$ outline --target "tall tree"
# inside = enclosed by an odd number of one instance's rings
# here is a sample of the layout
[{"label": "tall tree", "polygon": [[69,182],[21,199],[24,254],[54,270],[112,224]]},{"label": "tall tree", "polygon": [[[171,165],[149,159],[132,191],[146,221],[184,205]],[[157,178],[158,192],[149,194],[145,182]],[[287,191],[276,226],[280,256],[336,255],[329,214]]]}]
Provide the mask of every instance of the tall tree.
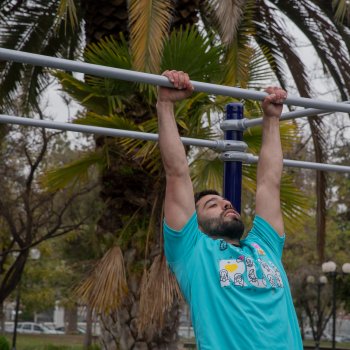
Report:
[{"label": "tall tree", "polygon": [[[296,49],[292,25],[285,25],[287,20],[301,30],[313,46],[323,65],[325,70],[333,79],[343,100],[349,99],[349,56],[350,40],[348,32],[349,4],[344,0],[336,0],[326,2],[317,0],[297,0],[280,1],[258,0],[223,1],[213,0],[201,1],[197,0],[159,1],[145,1],[105,0],[97,2],[90,0],[71,1],[61,0],[27,2],[11,0],[1,0],[0,5],[2,10],[0,14],[1,46],[51,55],[62,55],[66,57],[73,57],[81,30],[85,28],[86,43],[93,43],[106,36],[113,35],[118,38],[120,32],[135,46],[134,69],[153,70],[159,61],[162,44],[169,32],[169,28],[178,28],[184,25],[200,22],[208,32],[216,31],[229,49],[227,57],[231,61],[237,58],[235,51],[238,41],[234,40],[242,14],[253,9],[255,18],[254,36],[256,41],[264,52],[270,52],[274,58],[273,67],[282,86],[286,85],[284,64],[288,67],[300,95],[306,97],[312,96],[312,88],[307,70],[300,55]],[[23,98],[23,107],[35,105],[35,97],[42,89],[45,70],[11,63],[3,63],[0,100],[3,111],[10,110],[13,105],[13,94],[16,90]],[[324,260],[326,204],[326,181],[324,172],[317,172],[317,216],[318,229],[317,247],[320,261]],[[319,118],[309,118],[316,161],[321,162],[326,161],[324,131],[325,126]],[[75,25],[73,29],[64,20],[70,18]],[[225,83],[233,83],[229,76]],[[41,40],[44,32],[46,40]]]},{"label": "tall tree", "polygon": [[[159,254],[161,246],[161,235],[159,231],[164,185],[164,177],[159,152],[155,144],[123,139],[109,139],[102,146],[73,163],[51,173],[48,177],[48,185],[54,188],[64,185],[78,173],[84,172],[86,164],[93,165],[98,158],[100,164],[107,164],[114,161],[110,154],[119,156],[119,164],[111,164],[103,173],[123,165],[123,171],[128,177],[130,173],[142,173],[142,179],[150,179],[146,188],[134,188],[134,192],[138,191],[138,202],[127,206],[129,213],[117,207],[112,219],[121,221],[121,226],[115,231],[114,236],[110,233],[112,247],[104,257],[92,276],[79,289],[85,301],[93,304],[94,309],[102,313],[116,307],[125,282],[120,280],[107,282],[106,272],[110,271],[112,265],[124,279],[124,268],[117,268],[118,264],[123,265],[120,249],[115,249],[114,245],[121,247],[125,258],[127,283],[129,288],[129,299],[141,307],[138,312],[132,304],[119,305],[119,310],[110,318],[104,317],[106,334],[113,334],[112,340],[123,348],[154,342],[161,346],[161,340],[169,345],[176,339],[170,337],[176,327],[175,309],[170,312],[172,323],[167,323],[161,339],[149,329],[145,334],[135,329],[135,324],[151,325],[160,332],[161,327],[156,319],[160,320],[165,310],[170,310],[176,291],[171,285],[163,256]],[[122,83],[107,79],[88,77],[84,83],[66,73],[55,73],[66,90],[88,110],[87,114],[76,120],[78,123],[150,132],[154,132],[157,127],[154,87],[146,87],[141,84]],[[160,70],[170,65],[176,69],[188,71],[194,79],[211,81],[219,83],[226,79],[226,70],[224,48],[193,28],[185,31],[173,32],[169,40],[165,41]],[[177,109],[178,121],[182,135],[187,136],[206,138],[215,136],[211,126],[216,116],[215,111],[222,110],[224,105],[232,99],[219,97],[215,99],[204,94],[198,94],[191,99],[180,104]],[[132,61],[128,45],[125,41],[120,43],[112,39],[106,39],[97,44],[92,44],[86,51],[86,61],[118,67],[128,68]],[[197,189],[204,185],[220,190],[222,186],[222,162],[212,161],[217,154],[207,151],[191,153],[196,160],[193,172]],[[296,212],[301,214],[302,200],[290,187],[290,181],[285,178],[282,194],[286,209],[287,221],[290,227],[294,226],[297,219]],[[251,84],[256,84],[266,67],[262,65],[260,70],[256,68],[263,63],[250,47],[242,47],[241,63],[245,58]],[[144,122],[128,120],[128,111],[136,105],[138,96],[142,96],[142,100],[147,108],[148,117]],[[260,129],[256,129],[246,136],[252,151],[257,153],[261,140]],[[284,145],[289,148],[295,138],[295,129],[289,126],[282,127]],[[255,167],[250,167],[246,170],[247,180],[244,187],[250,192],[254,192]],[[247,104],[247,112],[256,115],[261,113],[256,104]],[[167,287],[156,287],[155,279],[161,281],[163,277]],[[116,190],[113,185],[107,194],[112,195]],[[156,255],[151,267],[147,261]],[[112,286],[122,285],[120,290],[113,290]],[[145,269],[135,268],[141,264],[145,264]],[[195,65],[191,58],[194,54],[197,59]],[[106,343],[106,348],[117,346]],[[115,202],[120,204],[120,196]],[[104,220],[111,220],[108,215]],[[249,51],[244,55],[243,50]],[[148,213],[147,220],[144,213]],[[120,324],[117,329],[115,323]]]},{"label": "tall tree", "polygon": [[[208,32],[218,32],[221,39],[226,45],[226,60],[234,63],[235,69],[227,70],[224,83],[231,84],[243,83],[247,79],[240,79],[247,73],[244,64],[239,64],[241,57],[237,49],[242,43],[240,35],[236,36],[236,30],[231,29],[238,27],[239,19],[250,13],[255,14],[257,20],[264,14],[263,22],[256,21],[256,27],[242,25],[238,28],[245,33],[256,34],[258,44],[263,48],[264,53],[267,46],[276,59],[274,67],[282,84],[284,83],[281,67],[278,63],[282,57],[294,72],[294,76],[298,78],[306,72],[295,52],[287,45],[289,37],[280,41],[273,29],[279,29],[279,33],[288,33],[282,22],[277,20],[278,16],[274,16],[275,6],[272,2],[266,1],[257,2],[251,1],[229,2],[215,1],[177,1],[173,3],[161,1],[115,1],[83,1],[75,3],[82,12],[78,11],[78,20],[84,18],[85,22],[86,42],[92,43],[111,34],[118,38],[120,32],[124,33],[124,37],[130,41],[133,48],[133,64],[139,63],[134,68],[151,71],[155,71],[162,52],[161,48],[165,41],[171,27],[177,28],[184,24],[198,22],[200,18]],[[111,147],[108,139],[97,138],[97,146],[102,150],[109,149],[113,151],[106,159],[112,160],[109,169],[104,171],[102,178],[103,186],[101,194],[103,199],[110,205],[106,210],[105,215],[100,222],[100,231],[112,235],[115,230],[124,226],[123,213],[135,212],[139,207],[149,207],[149,198],[145,193],[145,187],[153,188],[154,180],[143,172],[135,164],[128,164],[127,157]],[[144,102],[143,94],[136,94],[132,96],[133,105],[127,109],[122,107],[124,115],[135,121],[137,125],[150,120],[151,114]],[[21,2],[5,1],[6,4],[17,5],[10,13],[15,15],[20,8],[23,13],[28,5]],[[314,139],[319,140],[321,136],[316,126],[313,130]],[[339,79],[335,74],[338,70],[328,68],[335,78]],[[325,44],[321,40],[312,42],[318,45]],[[232,27],[232,18],[237,19],[237,23]],[[331,61],[332,67],[336,67],[338,62]],[[336,32],[337,28],[333,25],[329,29]],[[288,1],[288,4],[299,4],[295,1]],[[151,45],[157,42],[157,50]],[[261,23],[267,24],[270,19],[270,25],[262,26]],[[53,2],[58,10],[58,1]],[[317,11],[324,12],[321,8],[317,6]],[[302,3],[314,4],[310,0]],[[121,161],[126,160],[126,167]],[[59,2],[68,5],[67,1]],[[192,56],[188,61],[194,61]],[[216,14],[212,18],[209,14]],[[175,14],[173,18],[171,10]],[[3,91],[15,91],[13,89]],[[124,99],[121,106],[126,102]],[[39,10],[43,12],[43,7]]]},{"label": "tall tree", "polygon": [[74,206],[77,199],[90,191],[93,184],[76,190],[72,192],[68,189],[62,192],[49,193],[44,191],[40,188],[40,175],[49,163],[48,154],[52,148],[52,144],[56,134],[41,130],[35,131],[21,127],[14,130],[7,135],[6,142],[1,149],[2,165],[0,171],[1,175],[0,222],[1,227],[0,236],[1,242],[0,269],[1,273],[0,284],[0,304],[4,301],[15,288],[20,280],[31,248],[38,245],[44,241],[78,229],[92,215],[88,212],[84,213]]}]

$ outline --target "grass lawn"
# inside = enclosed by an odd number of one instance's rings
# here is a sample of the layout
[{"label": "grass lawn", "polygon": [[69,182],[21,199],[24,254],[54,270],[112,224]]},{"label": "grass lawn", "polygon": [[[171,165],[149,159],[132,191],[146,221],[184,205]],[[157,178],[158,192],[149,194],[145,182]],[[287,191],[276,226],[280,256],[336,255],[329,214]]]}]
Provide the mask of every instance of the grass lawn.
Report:
[{"label": "grass lawn", "polygon": [[[184,349],[196,349],[195,343],[195,339],[182,339],[181,342],[183,346],[179,348]],[[350,349],[350,343],[348,342],[346,343],[336,343],[336,349],[342,349],[340,350]],[[322,341],[320,345],[321,349],[332,349],[332,343],[329,341]],[[315,342],[311,340],[304,340],[303,342],[304,346],[310,348],[314,348],[315,346]]]},{"label": "grass lawn", "polygon": [[[17,334],[16,350],[83,350],[83,335],[47,335]],[[12,336],[8,335],[7,337],[12,347]]]},{"label": "grass lawn", "polygon": [[[348,342],[346,343],[336,343],[336,349],[350,349],[350,343]],[[327,348],[332,349],[332,342],[328,341],[322,341],[320,344],[321,347],[324,348],[329,349]],[[303,342],[305,346],[314,346],[315,344],[315,342],[311,340],[304,340],[304,342]]]}]

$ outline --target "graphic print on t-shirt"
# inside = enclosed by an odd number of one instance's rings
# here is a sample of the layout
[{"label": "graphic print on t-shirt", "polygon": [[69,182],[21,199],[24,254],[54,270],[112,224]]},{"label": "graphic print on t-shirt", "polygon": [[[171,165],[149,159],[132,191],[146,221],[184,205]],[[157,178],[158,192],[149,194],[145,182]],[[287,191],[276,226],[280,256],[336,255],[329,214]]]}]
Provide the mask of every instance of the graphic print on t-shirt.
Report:
[{"label": "graphic print on t-shirt", "polygon": [[231,284],[242,287],[253,286],[257,288],[265,288],[269,285],[273,288],[283,288],[283,285],[281,275],[277,267],[269,260],[261,258],[266,254],[256,243],[251,244],[256,250],[261,257],[254,261],[253,257],[241,255],[239,255],[235,258],[229,259],[224,259],[219,261],[219,270],[221,287],[225,287]]}]

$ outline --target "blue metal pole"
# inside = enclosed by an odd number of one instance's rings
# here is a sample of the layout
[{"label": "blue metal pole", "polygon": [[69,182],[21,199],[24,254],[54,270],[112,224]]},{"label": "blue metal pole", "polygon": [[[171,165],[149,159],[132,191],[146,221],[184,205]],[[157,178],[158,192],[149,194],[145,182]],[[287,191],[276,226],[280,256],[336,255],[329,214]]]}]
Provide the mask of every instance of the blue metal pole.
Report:
[{"label": "blue metal pole", "polygon": [[[233,205],[238,212],[241,213],[241,200],[242,178],[242,161],[233,161],[231,162],[224,162],[224,183],[223,192],[226,199],[230,200]],[[226,105],[226,120],[232,120],[243,119],[243,104],[239,103],[230,103]],[[238,140],[242,141],[243,137],[243,131],[225,131],[225,140]]]}]

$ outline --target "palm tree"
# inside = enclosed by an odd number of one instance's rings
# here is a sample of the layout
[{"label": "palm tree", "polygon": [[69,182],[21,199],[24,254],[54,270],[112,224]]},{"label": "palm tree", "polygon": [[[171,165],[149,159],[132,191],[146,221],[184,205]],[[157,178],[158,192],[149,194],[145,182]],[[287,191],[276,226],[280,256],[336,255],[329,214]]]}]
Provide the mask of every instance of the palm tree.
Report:
[{"label": "palm tree", "polygon": [[[111,34],[121,38],[118,33],[123,32],[126,40],[130,40],[133,54],[133,63],[140,62],[136,69],[156,71],[162,52],[161,48],[171,26],[177,28],[186,23],[195,23],[200,19],[209,33],[219,31],[221,40],[226,43],[225,58],[235,63],[226,72],[224,83],[244,85],[246,72],[244,65],[237,65],[246,51],[238,51],[237,47],[250,42],[246,35],[237,35],[232,25],[232,18],[248,17],[247,14],[255,14],[257,20],[264,14],[264,21],[270,21],[271,26],[261,26],[241,25],[238,34],[256,34],[257,42],[266,54],[270,53],[275,59],[269,60],[276,70],[276,75],[283,85],[283,74],[278,62],[280,52],[298,78],[303,77],[303,84],[307,83],[304,67],[294,51],[288,45],[287,35],[276,39],[276,33],[286,33],[277,29],[282,27],[273,14],[273,4],[267,1],[242,1],[233,3],[216,1],[175,1],[174,17],[170,17],[171,3],[163,1],[152,1],[153,7],[140,8],[138,4],[148,2],[131,1],[128,10],[125,1],[109,1],[86,1],[76,2],[77,24],[84,18],[86,39],[87,43],[95,43],[100,39]],[[142,190],[148,186],[153,187],[155,181],[135,165],[130,165],[116,169],[115,165],[126,157],[110,145],[110,140],[98,138],[96,142],[100,152],[109,155],[100,159],[110,162],[110,167],[103,172],[102,181],[104,185],[101,194],[107,204],[105,214],[100,223],[101,231],[108,232],[107,237],[125,225],[125,216],[143,205],[149,206],[148,197],[144,199],[145,194]],[[45,31],[41,30],[41,22],[35,19],[36,26],[31,26],[30,16],[24,16],[31,4],[8,0],[0,2],[1,8],[7,8],[7,16],[1,17],[3,33],[10,33],[0,38],[2,46],[18,48],[39,53],[47,53],[44,49],[45,45],[35,46],[39,33],[51,33],[58,23],[53,21],[60,9],[72,1],[35,2],[41,6],[36,8],[36,12],[56,24],[46,27]],[[19,78],[30,77],[29,84],[22,85],[19,92],[24,96],[34,96],[33,91],[40,92],[41,88],[33,89],[32,86],[39,86],[35,77],[41,77],[34,68],[28,72],[26,67],[21,70],[8,63],[4,72],[12,72],[12,78],[4,82],[10,89],[1,89],[4,96],[1,101],[12,97]],[[152,114],[144,103],[144,93],[131,96],[135,104],[129,109],[123,108],[123,112],[135,121],[137,127],[143,126],[143,122],[151,122]],[[50,55],[72,56],[74,45],[68,50],[61,52],[58,48],[65,47],[64,30],[68,32],[71,28],[61,21],[58,42],[62,45],[48,45],[51,50]],[[346,39],[345,24],[332,22],[327,29],[331,32],[340,33],[342,38]],[[329,11],[317,6],[317,2],[303,1],[303,3],[314,4],[318,12],[330,16]],[[79,25],[72,31],[72,41],[78,38],[79,29],[83,28]],[[320,133],[316,123],[313,129],[314,140],[318,141]],[[142,46],[143,42],[151,43],[158,42],[156,51],[151,45]],[[111,103],[111,108],[120,107],[127,101],[122,99],[121,105]],[[329,68],[330,73],[339,80],[335,74],[338,70]],[[335,67],[338,61],[329,61],[330,67]],[[3,109],[14,105],[2,103]],[[20,46],[16,45],[18,37],[22,39]],[[321,154],[322,142],[316,149]],[[312,41],[316,46],[323,41]],[[122,214],[114,218],[115,211]],[[209,3],[211,11],[204,5]],[[31,105],[36,106],[38,102],[34,101]],[[132,27],[127,25],[129,18]],[[300,2],[288,2],[296,5]],[[17,23],[18,27],[13,27],[13,23]],[[105,153],[110,149],[113,153]],[[290,9],[286,9],[287,16]],[[129,117],[125,122],[130,122]],[[119,176],[114,175],[118,172]]]},{"label": "palm tree", "polygon": [[[205,0],[151,1],[130,1],[120,0],[104,0],[97,2],[90,0],[73,1],[61,0],[27,2],[11,0],[1,0],[0,6],[3,10],[0,14],[0,26],[2,34],[0,41],[1,46],[31,51],[38,53],[68,57],[73,57],[84,22],[86,42],[91,43],[111,34],[117,36],[120,32],[135,45],[135,61],[137,69],[154,69],[158,61],[164,36],[167,36],[169,27],[176,28],[201,21],[208,32],[216,32],[231,51],[228,59],[235,59],[235,50],[237,41],[233,40],[242,14],[253,9],[255,39],[264,52],[269,52],[274,58],[271,62],[280,83],[284,88],[286,83],[283,64],[287,65],[291,73],[295,84],[301,96],[309,97],[311,93],[310,79],[300,56],[296,49],[291,26],[286,26],[280,15],[281,13],[305,34],[317,53],[325,69],[330,75],[337,86],[342,99],[349,99],[349,54],[350,40],[348,32],[349,5],[346,0],[321,1],[317,0],[289,1],[249,0],[231,1]],[[2,65],[0,101],[3,111],[10,110],[14,104],[15,91],[20,92],[25,110],[38,104],[36,98],[45,85],[45,72],[40,68],[22,67],[8,63]],[[324,172],[317,172],[317,209],[318,237],[317,248],[320,262],[324,260],[326,206],[325,201],[326,180]],[[315,160],[322,163],[326,160],[325,148],[324,125],[320,119],[314,117],[309,119],[315,153]],[[69,17],[76,25],[73,30],[62,20]],[[42,42],[43,32],[47,39]],[[133,26],[136,22],[141,24]]]},{"label": "palm tree", "polygon": [[[107,139],[99,148],[77,161],[49,174],[46,184],[54,190],[76,180],[77,176],[84,178],[90,165],[107,165],[102,174],[122,165],[125,176],[119,173],[120,185],[133,181],[133,194],[138,202],[133,202],[126,196],[120,208],[116,208],[111,221],[110,215],[103,215],[104,232],[114,226],[116,235],[111,241],[112,246],[92,275],[78,288],[85,302],[90,304],[97,312],[104,314],[119,307],[112,317],[102,316],[106,333],[119,341],[118,346],[129,348],[137,342],[154,343],[161,345],[161,341],[171,344],[174,340],[174,331],[176,327],[176,301],[179,293],[172,277],[167,270],[161,247],[161,233],[159,229],[164,189],[164,178],[159,151],[155,144],[126,139],[118,140]],[[157,128],[154,87],[127,83],[87,76],[85,83],[66,73],[58,72],[56,74],[65,90],[89,111],[75,122],[86,124],[151,132],[155,132]],[[192,28],[185,31],[173,32],[169,40],[165,41],[160,71],[169,66],[189,72],[194,79],[222,83],[226,78],[224,47]],[[178,104],[176,114],[183,136],[205,138],[217,136],[210,127],[217,117],[214,111],[222,111],[223,105],[232,99],[220,97],[213,98],[203,94],[199,94]],[[92,44],[86,49],[85,58],[88,62],[126,68],[131,67],[133,57],[125,40],[120,43],[112,39],[106,39],[97,44]],[[193,173],[194,183],[198,190],[205,185],[220,190],[222,186],[222,164],[213,160],[214,152],[192,152],[194,159]],[[291,227],[300,216],[304,203],[299,193],[292,189],[290,180],[285,179],[282,194],[286,208],[287,224]],[[247,78],[255,85],[267,69],[249,46],[242,46],[240,63],[247,65]],[[143,121],[129,118],[129,110],[136,106],[141,96],[147,109],[143,114],[149,116]],[[247,136],[252,152],[258,151],[261,140],[260,130],[256,128]],[[284,126],[282,131],[285,148],[291,147],[296,136],[294,127]],[[247,167],[245,187],[250,193],[255,192],[255,167]],[[256,104],[247,104],[247,112],[257,116],[260,112]],[[126,286],[129,291],[127,300],[122,299]],[[135,312],[133,302],[140,305],[140,312]],[[114,183],[109,189],[109,197],[116,189]],[[130,173],[142,175],[137,179],[131,178]],[[153,333],[155,329],[162,330],[162,336]],[[124,252],[126,273],[123,267],[122,250]],[[108,342],[104,336],[106,349],[112,347]],[[163,319],[165,311],[172,317]],[[154,256],[153,264],[146,263]],[[162,280],[164,288],[157,287]],[[115,328],[116,322],[120,327],[119,332]],[[143,268],[135,268],[143,262]],[[119,194],[117,203],[122,202]],[[191,60],[194,54],[197,61]],[[136,322],[139,326],[139,331],[135,327]],[[248,87],[250,82],[244,82]],[[113,268],[114,274],[109,273]],[[142,332],[146,327],[147,333]]]}]

